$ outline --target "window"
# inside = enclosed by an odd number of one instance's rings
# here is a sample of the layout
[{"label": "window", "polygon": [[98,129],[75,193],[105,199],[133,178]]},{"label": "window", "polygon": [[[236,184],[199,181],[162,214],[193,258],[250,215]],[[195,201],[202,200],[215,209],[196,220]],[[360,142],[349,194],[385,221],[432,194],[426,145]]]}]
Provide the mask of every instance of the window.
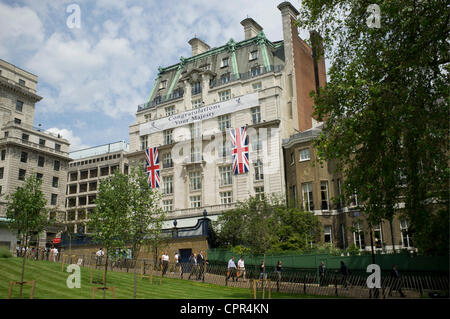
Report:
[{"label": "window", "polygon": [[376,227],[373,231],[373,234],[375,246],[376,249],[382,249],[383,247],[382,228],[380,223],[377,229]]},{"label": "window", "polygon": [[57,143],[55,143],[55,149],[56,151],[60,151],[61,149],[61,145]]},{"label": "window", "polygon": [[191,138],[198,138],[202,136],[202,122],[196,122],[191,124],[190,125],[190,134]]},{"label": "window", "polygon": [[167,130],[165,130],[163,131],[164,139],[164,143],[167,144],[171,144],[173,143],[172,136],[173,130],[171,129]]},{"label": "window", "polygon": [[22,181],[26,180],[25,179],[26,170],[22,169],[19,169],[19,174],[18,179]]},{"label": "window", "polygon": [[167,212],[173,210],[173,200],[171,199],[169,200],[163,200],[163,210]]},{"label": "window", "polygon": [[148,135],[144,135],[146,136],[142,136],[140,137],[141,143],[141,150],[146,150],[148,146]]},{"label": "window", "polygon": [[199,82],[195,82],[192,86],[192,87],[191,91],[192,95],[200,94],[202,91],[202,89],[201,82],[197,81]]},{"label": "window", "polygon": [[151,114],[147,114],[145,115],[144,116],[146,122],[147,122],[151,120]]},{"label": "window", "polygon": [[9,132],[7,131],[4,132],[4,137],[7,138],[9,134]]},{"label": "window", "polygon": [[56,205],[57,203],[57,194],[51,194],[51,203],[49,204],[53,205]]},{"label": "window", "polygon": [[252,67],[250,71],[251,75],[251,77],[255,77],[261,74],[261,69],[258,65],[258,67]]},{"label": "window", "polygon": [[220,82],[221,84],[225,84],[229,82],[230,82],[230,73],[228,72],[229,73],[225,73],[220,76]]},{"label": "window", "polygon": [[4,171],[4,167],[0,167],[0,179],[3,179]]},{"label": "window", "polygon": [[204,65],[200,67],[201,69],[206,71],[207,70],[211,70],[211,64],[208,64]]},{"label": "window", "polygon": [[262,89],[262,85],[261,82],[256,83],[252,84],[253,91],[258,91]]},{"label": "window", "polygon": [[56,188],[58,187],[59,178],[57,177],[53,177],[52,182],[52,186]]},{"label": "window", "polygon": [[353,232],[354,244],[360,249],[365,249],[365,242],[364,233],[361,227],[359,222],[355,222],[353,226]]},{"label": "window", "polygon": [[226,129],[231,127],[231,117],[228,113],[227,115],[223,115],[218,117],[219,124],[219,128],[221,131],[225,131]]},{"label": "window", "polygon": [[263,164],[261,160],[256,160],[258,161],[254,162],[255,181],[259,181],[264,179],[263,168]]},{"label": "window", "polygon": [[224,57],[221,61],[221,67],[227,67],[229,64],[229,59],[227,56],[225,59]]},{"label": "window", "polygon": [[203,161],[202,160],[201,147],[197,146],[193,146],[195,147],[191,147],[190,158],[192,163],[197,162]]},{"label": "window", "polygon": [[23,79],[19,79],[18,83],[19,81],[19,85],[24,86],[25,86],[25,81]]},{"label": "window", "polygon": [[258,51],[253,51],[249,53],[249,60],[254,60],[258,58]]},{"label": "window", "polygon": [[325,226],[324,229],[324,242],[327,243],[331,243],[332,245],[332,237],[331,226]]},{"label": "window", "polygon": [[169,106],[165,108],[165,110],[166,116],[170,116],[174,114],[175,114],[175,106]]},{"label": "window", "polygon": [[23,111],[23,103],[24,105],[23,101],[17,100],[16,103],[16,111],[21,112]]},{"label": "window", "polygon": [[261,114],[260,107],[258,106],[251,109],[252,119],[252,124],[257,124],[261,122]]},{"label": "window", "polygon": [[41,146],[45,146],[45,142],[47,142],[43,139],[39,139],[39,145]]},{"label": "window", "polygon": [[45,159],[43,156],[38,156],[38,167],[44,167]]},{"label": "window", "polygon": [[21,124],[21,120],[17,118],[14,118],[14,122],[15,124],[19,124],[20,125]]},{"label": "window", "polygon": [[23,132],[22,136],[22,140],[28,141],[29,139],[29,135],[28,134],[24,134]]},{"label": "window", "polygon": [[21,152],[21,157],[20,161],[24,163],[28,162],[27,161],[28,155],[29,154],[25,152]]},{"label": "window", "polygon": [[232,203],[232,192],[230,191],[226,191],[228,192],[220,192],[220,196],[221,204],[228,204]]},{"label": "window", "polygon": [[229,185],[233,184],[232,183],[232,170],[231,166],[221,166],[223,167],[219,167],[220,182],[220,186]]},{"label": "window", "polygon": [[173,193],[173,176],[166,176],[164,177],[163,178],[163,185],[164,189],[163,190],[165,195],[169,195]]},{"label": "window", "polygon": [[201,173],[197,171],[198,172],[190,172],[189,174],[190,186],[190,190],[192,191],[201,190]]},{"label": "window", "polygon": [[55,171],[59,171],[60,167],[60,162],[57,160],[55,160],[54,163],[54,169]]},{"label": "window", "polygon": [[231,97],[231,90],[227,90],[225,91],[219,92],[219,100],[221,101],[225,101],[230,99]]},{"label": "window", "polygon": [[400,220],[400,227],[402,244],[404,248],[408,248],[413,247],[412,240],[408,231],[409,223],[407,220]]},{"label": "window", "polygon": [[252,150],[254,151],[258,151],[262,150],[262,139],[259,133],[259,130],[258,130],[256,135],[251,139],[252,143]]},{"label": "window", "polygon": [[308,183],[303,183],[302,185],[303,205],[303,209],[307,210],[305,211],[310,211],[314,210],[313,196],[312,187],[312,183],[310,182]]},{"label": "window", "polygon": [[36,173],[36,179],[38,180],[42,180],[43,178],[43,174],[39,173]]},{"label": "window", "polygon": [[321,188],[321,209],[324,210],[328,210],[329,208],[329,204],[328,197],[329,199],[328,186],[328,181],[322,181],[320,182]]},{"label": "window", "polygon": [[190,207],[192,208],[196,208],[201,207],[201,196],[197,195],[199,196],[190,196]]},{"label": "window", "polygon": [[171,157],[171,153],[167,153],[163,155],[163,168],[169,168],[173,167],[173,162]]},{"label": "window", "polygon": [[202,99],[196,99],[192,101],[192,108],[197,108],[201,107],[203,103]]},{"label": "window", "polygon": [[292,188],[292,192],[293,196],[292,196],[294,204],[294,207],[297,207],[298,203],[297,205],[297,192],[296,185],[293,185]]},{"label": "window", "polygon": [[222,145],[219,146],[219,157],[227,157],[231,154],[232,146],[232,142],[228,139],[224,139],[226,140],[222,141]]},{"label": "window", "polygon": [[1,153],[1,160],[5,160],[6,156],[6,150],[2,150]]},{"label": "window", "polygon": [[262,186],[260,187],[255,187],[255,197],[260,200],[264,199],[264,187]]},{"label": "window", "polygon": [[307,149],[300,150],[300,162],[303,161],[311,160],[310,159],[310,153],[309,148]]},{"label": "window", "polygon": [[165,89],[167,86],[167,80],[164,80],[160,82],[159,89]]}]

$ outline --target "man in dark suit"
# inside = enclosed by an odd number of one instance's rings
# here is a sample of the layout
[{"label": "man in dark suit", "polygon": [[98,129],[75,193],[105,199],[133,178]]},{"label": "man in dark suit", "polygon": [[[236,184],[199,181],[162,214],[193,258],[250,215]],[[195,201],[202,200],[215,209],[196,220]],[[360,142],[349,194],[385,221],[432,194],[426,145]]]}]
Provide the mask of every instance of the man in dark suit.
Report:
[{"label": "man in dark suit", "polygon": [[405,295],[402,291],[401,286],[401,279],[396,264],[394,264],[393,267],[391,274],[392,276],[392,283],[390,288],[389,295],[393,294],[392,293],[392,290],[396,290],[400,293],[401,297],[405,297]]},{"label": "man in dark suit", "polygon": [[204,277],[204,264],[205,260],[203,255],[203,251],[200,251],[200,252],[197,256],[198,271],[198,273],[197,280],[203,279],[202,278],[203,275]]}]

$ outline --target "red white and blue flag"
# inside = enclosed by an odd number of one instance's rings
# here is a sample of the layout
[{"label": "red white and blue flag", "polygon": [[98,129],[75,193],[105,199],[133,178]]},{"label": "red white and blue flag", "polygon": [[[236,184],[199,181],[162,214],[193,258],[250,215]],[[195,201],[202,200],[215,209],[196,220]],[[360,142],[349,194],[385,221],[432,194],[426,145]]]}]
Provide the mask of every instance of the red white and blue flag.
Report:
[{"label": "red white and blue flag", "polygon": [[148,176],[148,181],[149,187],[154,188],[159,188],[160,182],[160,169],[158,153],[157,147],[151,147],[153,148],[148,148],[145,150],[146,162],[146,168],[145,170]]},{"label": "red white and blue flag", "polygon": [[247,173],[249,170],[249,151],[248,138],[246,130],[246,127],[239,127],[241,128],[232,129],[230,130],[231,140],[233,144],[232,154],[233,164],[233,171],[235,175],[240,174]]}]

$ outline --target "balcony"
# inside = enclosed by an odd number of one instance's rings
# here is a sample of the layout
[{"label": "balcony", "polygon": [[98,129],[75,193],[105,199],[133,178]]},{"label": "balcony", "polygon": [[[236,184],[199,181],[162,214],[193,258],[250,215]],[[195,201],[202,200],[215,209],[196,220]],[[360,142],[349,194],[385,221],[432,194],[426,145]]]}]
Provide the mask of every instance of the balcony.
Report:
[{"label": "balcony", "polygon": [[179,89],[174,91],[171,95],[167,96],[158,96],[151,101],[148,102],[143,104],[138,105],[138,109],[137,111],[139,112],[148,108],[151,108],[163,103],[178,99],[183,97],[184,95],[184,90],[180,88]]},{"label": "balcony", "polygon": [[210,81],[210,88],[214,88],[219,87],[232,82],[240,80],[246,80],[254,78],[271,72],[278,73],[282,71],[283,69],[283,65],[272,65],[268,68],[267,68],[263,66],[257,68],[253,68],[247,72],[243,73],[239,73],[239,75],[232,74],[228,77],[226,79],[222,78],[215,79]]}]

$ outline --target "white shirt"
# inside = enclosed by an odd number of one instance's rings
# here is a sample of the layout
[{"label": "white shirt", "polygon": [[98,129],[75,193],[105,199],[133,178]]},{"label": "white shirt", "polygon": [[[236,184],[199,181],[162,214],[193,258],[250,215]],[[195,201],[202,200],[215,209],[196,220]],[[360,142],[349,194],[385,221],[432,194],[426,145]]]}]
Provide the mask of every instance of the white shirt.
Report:
[{"label": "white shirt", "polygon": [[164,254],[165,255],[162,255],[163,262],[164,261],[169,261],[169,256]]},{"label": "white shirt", "polygon": [[244,261],[243,260],[239,260],[238,263],[238,267],[241,268],[245,268],[244,263]]},{"label": "white shirt", "polygon": [[231,259],[230,259],[228,263],[228,268],[236,268],[235,262]]},{"label": "white shirt", "polygon": [[174,256],[176,262],[178,262],[179,257],[178,254],[175,254],[175,258]]},{"label": "white shirt", "polygon": [[104,256],[104,251],[100,250],[96,252],[96,255],[100,257],[100,256]]},{"label": "white shirt", "polygon": [[58,250],[55,248],[54,247],[53,252],[56,256],[58,254]]}]

